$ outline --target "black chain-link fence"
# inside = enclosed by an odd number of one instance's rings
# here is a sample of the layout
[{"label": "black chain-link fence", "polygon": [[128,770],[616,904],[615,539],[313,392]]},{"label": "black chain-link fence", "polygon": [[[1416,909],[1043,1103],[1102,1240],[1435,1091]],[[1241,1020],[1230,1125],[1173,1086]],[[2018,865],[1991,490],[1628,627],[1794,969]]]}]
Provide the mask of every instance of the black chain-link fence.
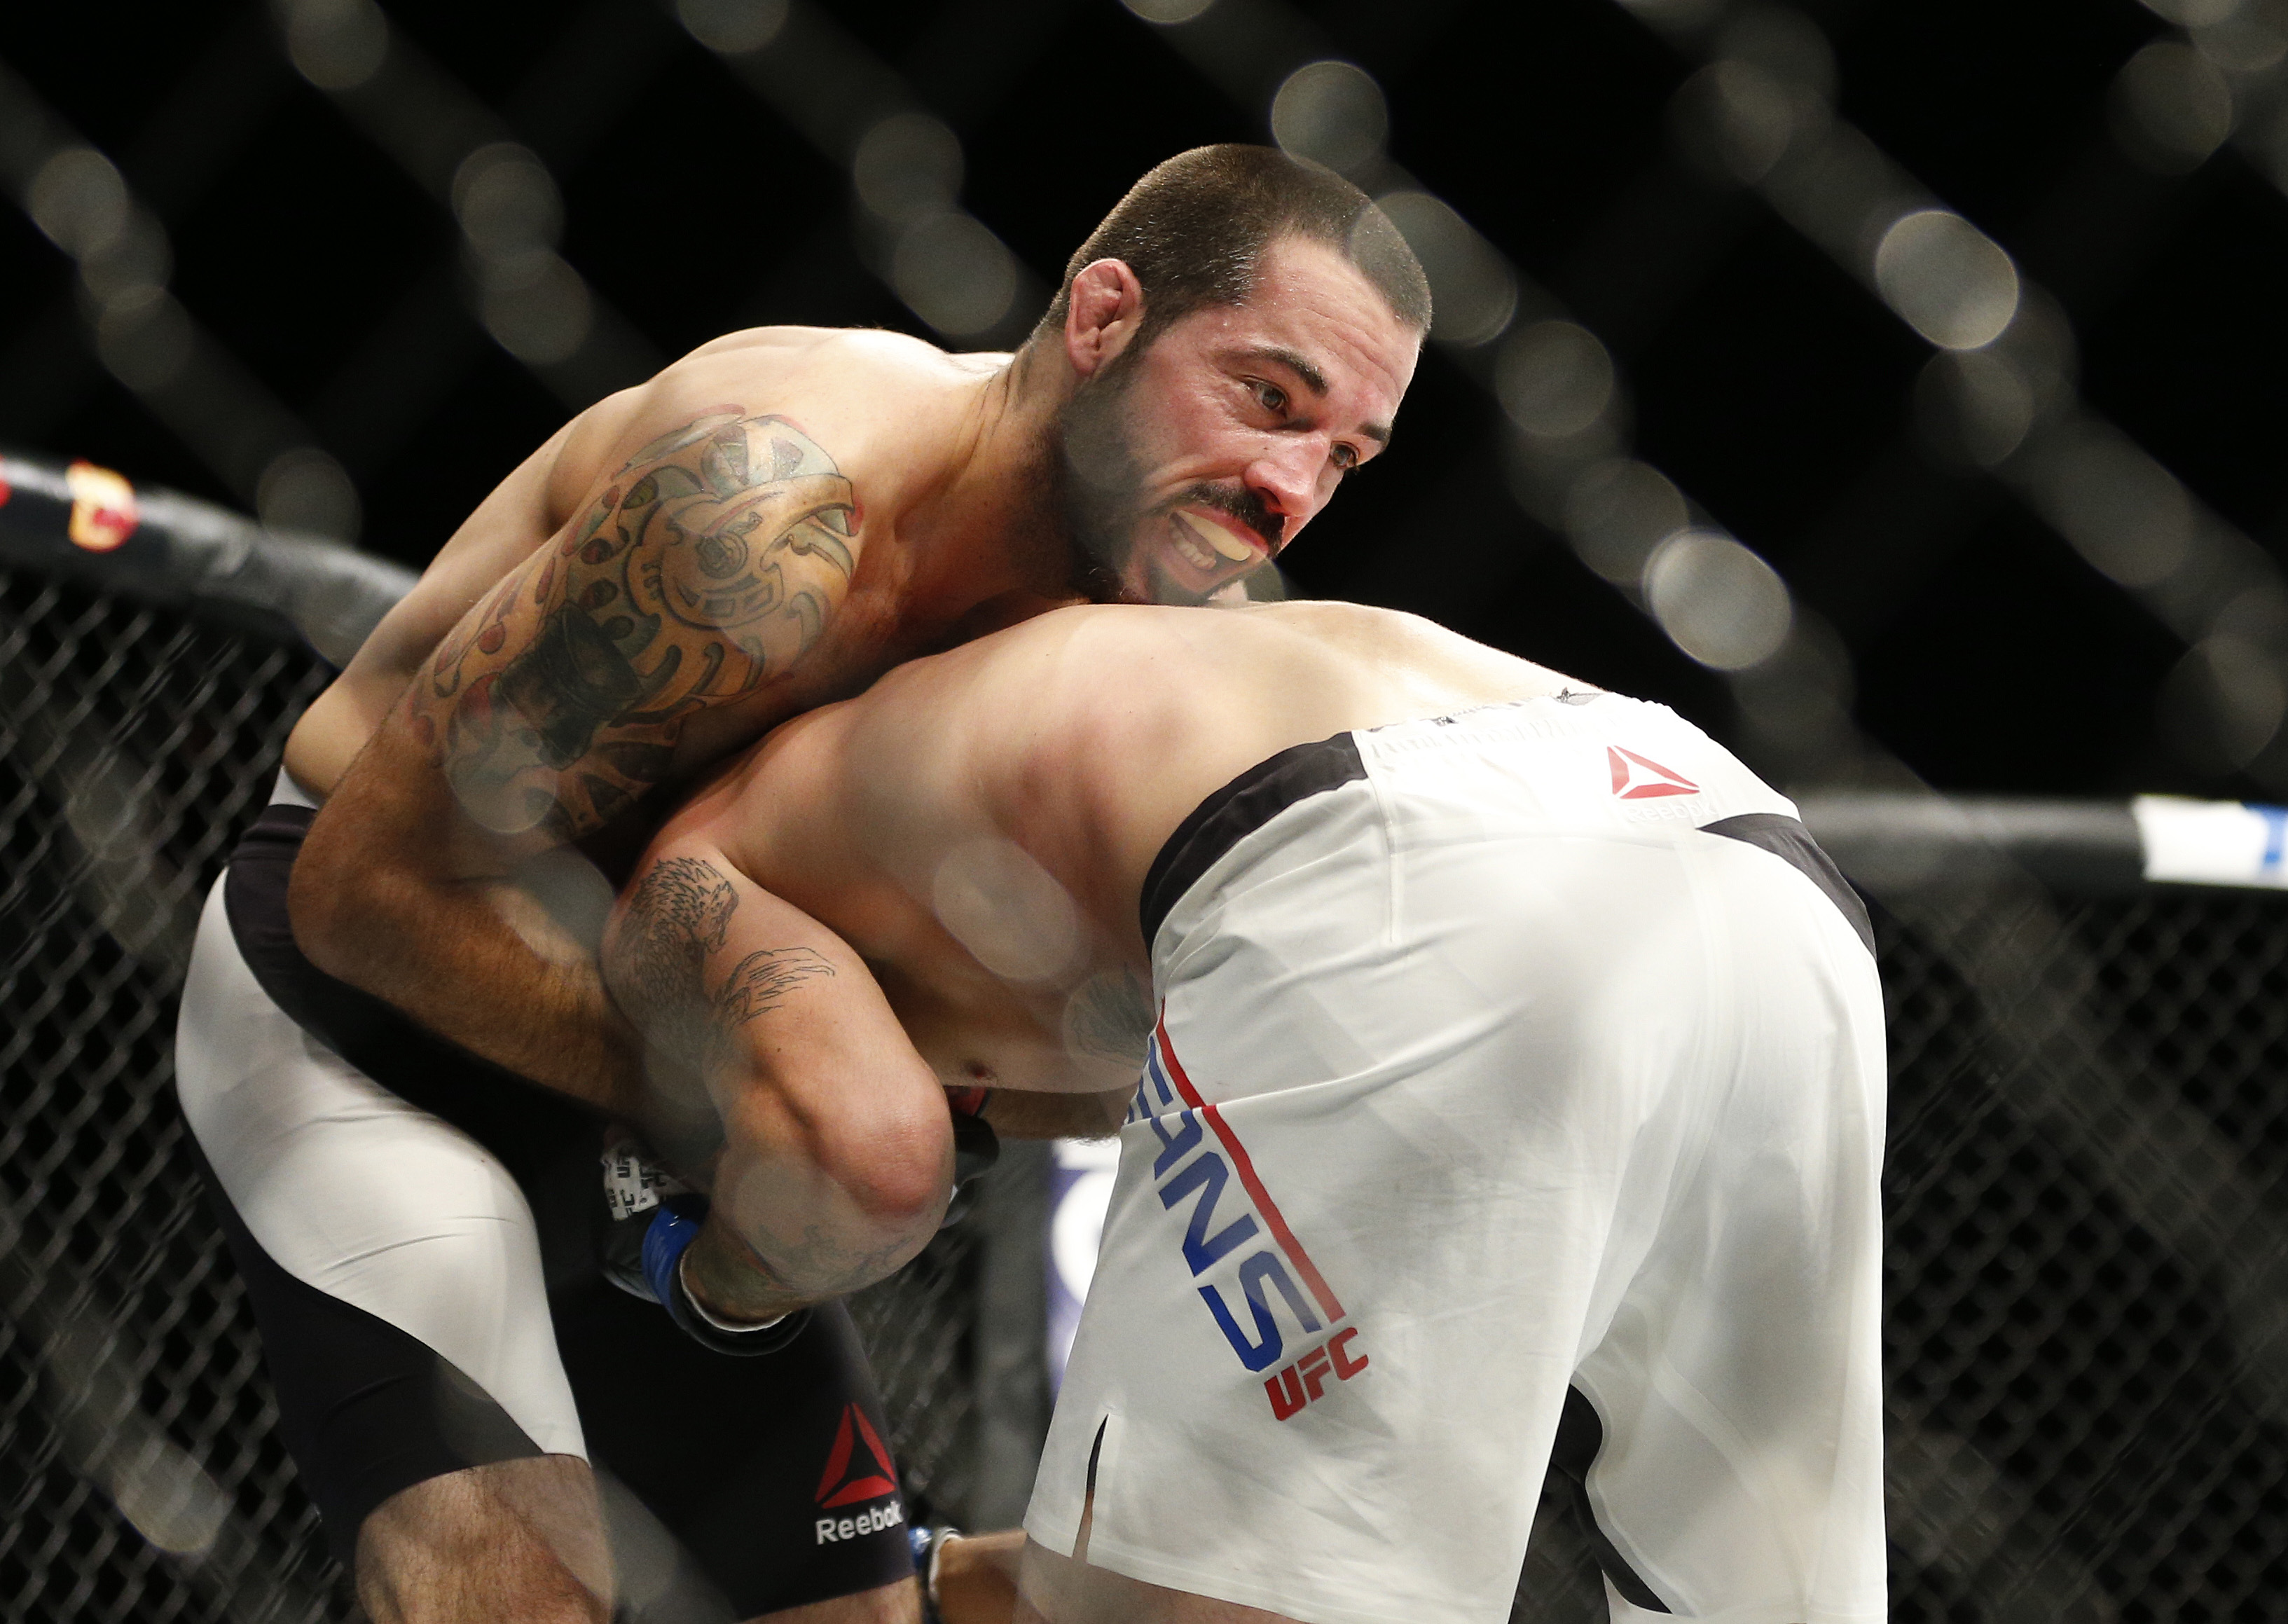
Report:
[{"label": "black chain-link fence", "polygon": [[33,575],[0,577],[0,1616],[26,1620],[149,1620],[323,1615],[327,1580],[313,1512],[285,1455],[244,1296],[207,1212],[171,1088],[174,1006],[197,910],[238,829],[263,805],[287,728],[326,678],[314,657]]},{"label": "black chain-link fence", "polygon": [[[1890,1023],[1892,1090],[1886,1177],[1888,1478],[1894,1616],[1902,1620],[2256,1620],[2288,1617],[2288,896],[2234,890],[2150,887],[2128,898],[2077,902],[1982,863],[1972,884],[1927,884],[1887,894],[1875,911]],[[1602,1617],[1595,1571],[1553,1493],[1529,1559],[1517,1617],[1552,1621]]]},{"label": "black chain-link fence", "polygon": [[[2151,888],[2126,899],[2077,903],[1986,864],[1974,882],[1886,889],[1878,910],[1894,1049],[1887,1331],[1895,1604],[1902,1619],[2259,1619],[2288,1614],[2288,898],[2260,892]],[[327,673],[298,646],[20,570],[0,579],[0,1615],[27,1620],[321,1619],[348,1606],[282,1449],[244,1299],[204,1206],[169,1087],[174,997],[196,908],[237,831],[264,801],[286,728]],[[978,1245],[958,1229],[858,1307],[886,1390],[910,1495],[958,1509],[975,1486]],[[1521,1618],[1595,1618],[1601,1588],[1554,1493],[1521,1586]]]},{"label": "black chain-link fence", "polygon": [[[283,1448],[250,1311],[201,1188],[171,1087],[175,1001],[197,912],[239,832],[265,804],[290,722],[329,679],[327,667],[303,649],[20,570],[0,576],[0,1620],[32,1621],[311,1620],[347,1616],[349,1604]],[[973,1230],[957,1228],[854,1306],[884,1389],[907,1493],[923,1505],[960,1509],[971,1487]]]}]

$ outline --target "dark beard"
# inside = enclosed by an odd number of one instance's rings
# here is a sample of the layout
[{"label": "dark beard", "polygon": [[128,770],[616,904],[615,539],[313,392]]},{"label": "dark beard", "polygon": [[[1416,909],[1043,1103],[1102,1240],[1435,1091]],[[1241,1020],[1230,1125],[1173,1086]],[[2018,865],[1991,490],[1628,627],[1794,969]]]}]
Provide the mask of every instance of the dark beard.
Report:
[{"label": "dark beard", "polygon": [[[1062,555],[1054,566],[1061,594],[1099,603],[1206,603],[1206,598],[1163,577],[1148,581],[1140,591],[1129,579],[1139,529],[1149,515],[1141,463],[1128,435],[1129,399],[1139,349],[1132,345],[1096,377],[1083,380],[1053,422],[1036,465],[1033,484],[1039,494],[1037,532]],[[1199,484],[1176,500],[1227,513],[1264,540],[1267,553],[1277,553],[1285,523],[1254,491]]]},{"label": "dark beard", "polygon": [[1124,582],[1142,506],[1140,468],[1124,432],[1131,354],[1124,352],[1099,376],[1083,380],[1054,420],[1044,470],[1050,483],[1049,501],[1064,548],[1063,583],[1068,592],[1098,603],[1143,601]]}]

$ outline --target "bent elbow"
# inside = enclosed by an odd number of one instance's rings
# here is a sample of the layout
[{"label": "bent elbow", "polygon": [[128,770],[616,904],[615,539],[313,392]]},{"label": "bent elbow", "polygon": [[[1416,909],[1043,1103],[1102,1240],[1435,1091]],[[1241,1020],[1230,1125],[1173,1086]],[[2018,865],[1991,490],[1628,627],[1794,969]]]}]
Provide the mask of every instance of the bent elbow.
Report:
[{"label": "bent elbow", "polygon": [[315,967],[339,979],[354,980],[358,904],[355,870],[328,861],[328,850],[322,844],[314,852],[306,842],[291,870],[287,890],[287,914],[295,945]]},{"label": "bent elbow", "polygon": [[872,1237],[870,1246],[887,1246],[912,1238],[915,1250],[937,1229],[952,1191],[953,1147],[950,1120],[933,1082],[926,1095],[881,1105],[860,1117],[844,1119],[817,1147],[819,1168],[838,1189],[853,1217]]},{"label": "bent elbow", "polygon": [[840,1182],[854,1205],[872,1225],[886,1234],[933,1233],[941,1219],[951,1193],[953,1157],[951,1130],[941,1110],[938,1121],[918,1120],[875,1137],[862,1156],[846,1161]]},{"label": "bent elbow", "polygon": [[374,992],[388,962],[390,943],[420,939],[423,931],[435,929],[435,918],[406,919],[397,917],[409,897],[402,876],[390,870],[383,855],[356,849],[343,841],[321,839],[323,824],[320,824],[297,858],[287,888],[287,913],[295,943],[312,965],[327,975]]}]

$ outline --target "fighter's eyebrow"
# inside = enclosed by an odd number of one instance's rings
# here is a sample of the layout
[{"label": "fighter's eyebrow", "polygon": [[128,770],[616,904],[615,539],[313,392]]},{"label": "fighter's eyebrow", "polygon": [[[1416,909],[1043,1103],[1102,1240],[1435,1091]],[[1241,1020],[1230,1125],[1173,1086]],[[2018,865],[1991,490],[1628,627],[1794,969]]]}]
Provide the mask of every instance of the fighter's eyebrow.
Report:
[{"label": "fighter's eyebrow", "polygon": [[1313,395],[1323,398],[1328,387],[1323,375],[1310,361],[1296,351],[1282,346],[1257,346],[1240,351],[1236,358],[1243,361],[1270,361],[1285,367],[1296,375]]},{"label": "fighter's eyebrow", "polygon": [[[1323,399],[1329,391],[1325,378],[1314,363],[1299,353],[1283,346],[1256,346],[1238,352],[1235,359],[1243,361],[1270,361],[1285,367],[1299,378],[1312,395]],[[1357,431],[1363,436],[1386,448],[1391,439],[1391,427],[1384,424],[1365,424]]]}]

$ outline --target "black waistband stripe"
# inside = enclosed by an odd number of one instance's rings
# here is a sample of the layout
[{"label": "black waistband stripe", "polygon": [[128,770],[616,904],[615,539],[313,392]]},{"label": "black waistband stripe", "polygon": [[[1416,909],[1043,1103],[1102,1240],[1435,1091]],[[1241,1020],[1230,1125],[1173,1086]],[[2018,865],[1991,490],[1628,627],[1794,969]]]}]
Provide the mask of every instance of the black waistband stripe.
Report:
[{"label": "black waistband stripe", "polygon": [[1252,767],[1206,798],[1170,835],[1148,872],[1140,903],[1140,917],[1148,954],[1164,919],[1191,886],[1239,840],[1299,801],[1367,776],[1354,738],[1346,732],[1321,741],[1290,747]]},{"label": "black waistband stripe", "polygon": [[1827,853],[1815,843],[1807,827],[1798,820],[1780,814],[1744,814],[1703,826],[1701,832],[1743,841],[1776,856],[1806,875],[1835,904],[1871,953],[1876,951],[1875,939],[1866,906]]}]

